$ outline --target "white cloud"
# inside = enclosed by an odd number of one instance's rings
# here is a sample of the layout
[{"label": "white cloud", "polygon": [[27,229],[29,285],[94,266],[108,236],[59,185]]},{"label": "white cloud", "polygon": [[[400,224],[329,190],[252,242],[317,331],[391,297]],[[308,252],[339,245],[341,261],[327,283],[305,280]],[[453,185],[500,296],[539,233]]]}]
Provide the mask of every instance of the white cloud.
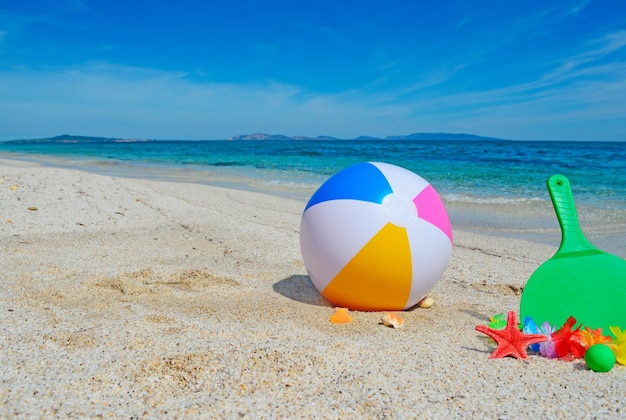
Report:
[{"label": "white cloud", "polygon": [[86,10],[87,8],[81,0],[53,0],[46,2],[35,2],[26,11],[18,12],[8,11],[0,12],[0,25],[3,29],[0,33],[0,41],[2,41],[2,36],[12,33],[17,33],[25,31],[32,25],[39,24],[58,26],[60,17]]},{"label": "white cloud", "polygon": [[576,15],[580,14],[580,12],[592,1],[590,0],[583,0],[577,4],[572,6],[567,10],[567,14]]},{"label": "white cloud", "polygon": [[184,73],[123,66],[102,62],[66,68],[22,69],[0,72],[0,139],[24,138],[55,135],[61,133],[167,139],[213,139],[257,131],[292,135],[353,137],[364,134],[378,136],[426,131],[455,131],[507,138],[546,139],[591,139],[626,140],[626,108],[622,105],[626,92],[626,64],[617,53],[626,46],[626,30],[609,34],[588,44],[586,50],[554,61],[544,74],[525,82],[488,90],[457,89],[453,77],[461,68],[430,70],[412,84],[392,89],[382,89],[375,84],[337,94],[321,94],[291,85],[273,82],[250,84],[217,83],[196,80]]},{"label": "white cloud", "polygon": [[184,73],[158,71],[147,69],[118,66],[105,63],[96,63],[91,65],[62,69],[26,70],[0,73],[0,138],[12,138],[30,135],[23,130],[39,127],[35,136],[70,132],[84,134],[158,138],[220,138],[251,131],[265,131],[309,135],[349,135],[350,130],[356,132],[377,117],[361,103],[330,95],[317,95],[303,91],[297,87],[276,83],[245,85],[222,83],[201,83],[188,79]]},{"label": "white cloud", "polygon": [[494,89],[455,92],[451,91],[435,96],[424,96],[413,101],[410,110],[416,121],[430,121],[443,126],[446,119],[465,131],[473,131],[481,134],[515,138],[574,138],[588,139],[593,138],[626,140],[626,109],[623,105],[623,99],[626,95],[626,63],[614,54],[626,46],[626,31],[620,31],[609,34],[588,44],[587,50],[551,63],[553,68],[534,79],[521,83]]}]

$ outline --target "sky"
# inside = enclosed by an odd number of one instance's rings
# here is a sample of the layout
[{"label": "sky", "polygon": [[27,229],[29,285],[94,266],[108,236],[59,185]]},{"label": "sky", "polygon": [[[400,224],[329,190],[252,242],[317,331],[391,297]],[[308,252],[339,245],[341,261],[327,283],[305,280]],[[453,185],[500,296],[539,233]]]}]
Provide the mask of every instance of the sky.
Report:
[{"label": "sky", "polygon": [[415,1],[267,0],[232,1],[0,0],[0,140],[49,137],[62,134],[149,139],[219,139],[255,132],[295,136],[351,138],[363,135],[381,137],[422,132],[465,133],[516,140],[595,140],[626,141],[626,0]]}]

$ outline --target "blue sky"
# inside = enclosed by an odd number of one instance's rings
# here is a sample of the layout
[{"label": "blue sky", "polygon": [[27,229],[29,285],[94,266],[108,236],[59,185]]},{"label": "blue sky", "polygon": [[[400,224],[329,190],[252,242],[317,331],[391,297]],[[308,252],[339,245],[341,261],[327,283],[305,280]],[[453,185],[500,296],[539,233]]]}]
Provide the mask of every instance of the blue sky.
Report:
[{"label": "blue sky", "polygon": [[462,132],[509,139],[598,140],[626,140],[626,4],[625,0],[521,1],[337,1],[173,1],[5,0],[0,2],[0,140],[45,137],[66,133],[100,136],[163,139],[217,139],[250,132],[352,138],[361,135],[381,136],[426,132]]}]

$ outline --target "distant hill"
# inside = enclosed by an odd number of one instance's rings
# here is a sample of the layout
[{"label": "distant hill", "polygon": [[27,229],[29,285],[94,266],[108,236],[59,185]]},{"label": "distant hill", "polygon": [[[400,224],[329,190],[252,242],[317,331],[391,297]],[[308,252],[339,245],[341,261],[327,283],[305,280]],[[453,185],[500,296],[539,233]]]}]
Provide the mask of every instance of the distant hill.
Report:
[{"label": "distant hill", "polygon": [[[453,140],[468,141],[484,141],[503,140],[503,139],[460,133],[424,133],[423,132],[404,135],[385,136],[384,140],[401,140],[443,141]],[[278,134],[270,135],[262,133],[254,133],[235,136],[227,138],[226,140],[340,140],[337,138],[326,136],[321,136],[313,138],[302,136],[296,136],[292,137]],[[360,136],[353,139],[343,139],[346,140],[383,140],[382,138],[367,136]]]},{"label": "distant hill", "polygon": [[[230,137],[224,140],[236,141],[243,140],[247,141],[268,140],[324,140],[328,141],[341,140],[369,140],[374,141],[397,140],[436,141],[448,141],[452,140],[471,141],[505,141],[502,139],[480,136],[471,134],[437,133],[416,133],[405,135],[396,135],[383,138],[368,136],[360,136],[353,139],[341,139],[329,136],[308,137],[304,136],[289,136],[278,134],[253,133],[251,134],[244,134]],[[134,142],[151,142],[159,140],[124,138],[114,138],[63,134],[58,136],[47,138],[11,140],[6,142],[13,143],[47,143],[54,144],[87,143],[111,143]]]},{"label": "distant hill", "polygon": [[[472,134],[438,133],[415,133],[399,136],[388,136],[384,138],[367,136],[360,136],[353,139],[340,139],[343,140],[421,140],[425,141],[430,140],[434,141],[441,140],[459,140],[463,141],[496,140],[504,141],[506,140],[492,137],[479,136]],[[297,136],[291,137],[280,134],[274,134],[255,133],[251,134],[244,134],[227,138],[226,140],[341,140],[335,137],[324,136],[314,137]]]},{"label": "distant hill", "polygon": [[388,136],[384,139],[389,140],[461,140],[465,141],[490,140],[504,140],[497,138],[485,137],[476,135],[459,133],[414,133],[414,134],[395,136]]},{"label": "distant hill", "polygon": [[71,135],[67,134],[63,134],[58,136],[47,138],[13,140],[8,142],[15,143],[49,143],[53,144],[74,143],[109,143],[132,142],[145,142],[150,140],[119,138],[96,137],[92,136]]},{"label": "distant hill", "polygon": [[270,135],[263,133],[253,133],[251,134],[247,134],[230,137],[225,140],[290,140],[294,138],[283,135]]},{"label": "distant hill", "polygon": [[337,138],[326,136],[321,136],[313,138],[304,136],[293,136],[293,137],[277,134],[272,135],[263,133],[254,133],[252,134],[247,134],[229,137],[225,140],[337,140]]}]

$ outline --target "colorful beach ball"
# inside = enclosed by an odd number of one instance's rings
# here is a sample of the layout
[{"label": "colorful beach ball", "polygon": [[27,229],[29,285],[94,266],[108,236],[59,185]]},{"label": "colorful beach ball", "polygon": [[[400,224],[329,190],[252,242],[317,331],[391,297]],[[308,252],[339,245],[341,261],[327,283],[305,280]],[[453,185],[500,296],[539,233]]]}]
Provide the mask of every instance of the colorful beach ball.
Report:
[{"label": "colorful beach ball", "polygon": [[348,167],[329,178],[313,195],[306,206],[301,219],[300,242],[303,259],[309,275],[314,285],[326,299],[335,305],[356,310],[374,311],[407,309],[417,304],[437,283],[446,269],[452,250],[452,230],[445,207],[435,189],[424,179],[411,171],[387,163],[367,162]]}]

